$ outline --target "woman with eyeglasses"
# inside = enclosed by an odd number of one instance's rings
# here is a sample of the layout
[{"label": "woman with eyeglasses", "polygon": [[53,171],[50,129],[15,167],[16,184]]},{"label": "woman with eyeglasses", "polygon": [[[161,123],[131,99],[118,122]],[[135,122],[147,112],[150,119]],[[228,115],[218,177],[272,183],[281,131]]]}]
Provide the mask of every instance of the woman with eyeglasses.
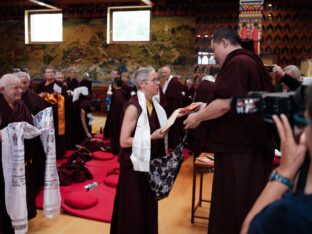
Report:
[{"label": "woman with eyeglasses", "polygon": [[298,233],[302,234],[307,233],[312,233],[312,165],[310,162],[307,177],[306,183],[304,191],[292,192],[293,185],[304,161],[307,150],[310,160],[312,157],[312,87],[311,86],[307,88],[306,97],[306,101],[305,122],[301,119],[300,124],[306,124],[298,142],[295,141],[294,135],[287,118],[285,115],[277,116],[273,117],[275,123],[281,140],[281,148],[282,154],[280,166],[275,169],[270,176],[269,181],[246,218],[242,227],[241,234],[249,233],[254,234],[277,234]]},{"label": "woman with eyeglasses", "polygon": [[158,234],[158,204],[156,198],[149,185],[147,173],[149,169],[151,157],[152,158],[165,156],[165,148],[164,139],[166,132],[161,132],[161,126],[166,120],[166,114],[164,110],[156,100],[154,96],[158,94],[159,86],[158,74],[152,67],[139,68],[134,74],[133,81],[138,91],[136,95],[130,98],[126,105],[122,119],[122,123],[120,135],[120,149],[119,153],[120,173],[114,204],[110,233],[113,234]]}]

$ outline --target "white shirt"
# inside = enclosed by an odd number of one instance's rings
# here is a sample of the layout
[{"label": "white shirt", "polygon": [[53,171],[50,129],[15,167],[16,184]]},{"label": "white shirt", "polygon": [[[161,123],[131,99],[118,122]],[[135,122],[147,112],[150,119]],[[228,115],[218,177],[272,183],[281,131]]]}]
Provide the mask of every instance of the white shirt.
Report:
[{"label": "white shirt", "polygon": [[165,94],[166,91],[169,83],[173,77],[171,74],[169,77],[165,82],[163,88],[163,93]]}]

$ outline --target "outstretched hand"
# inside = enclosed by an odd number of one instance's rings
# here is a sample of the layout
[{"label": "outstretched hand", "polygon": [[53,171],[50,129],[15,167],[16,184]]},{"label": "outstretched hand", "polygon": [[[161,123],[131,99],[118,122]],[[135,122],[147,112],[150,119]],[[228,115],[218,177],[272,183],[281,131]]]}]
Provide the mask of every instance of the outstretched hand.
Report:
[{"label": "outstretched hand", "polygon": [[189,115],[188,118],[182,123],[185,125],[185,129],[193,129],[197,127],[202,122],[198,120],[197,117],[197,113],[193,113]]},{"label": "outstretched hand", "polygon": [[305,131],[301,134],[300,139],[298,143],[296,143],[293,133],[286,115],[283,114],[279,117],[274,114],[273,119],[275,123],[280,137],[281,143],[281,152],[282,154],[281,159],[281,163],[278,169],[281,174],[286,177],[293,180],[303,162],[305,154],[307,150],[306,135]]},{"label": "outstretched hand", "polygon": [[156,130],[152,133],[151,138],[151,140],[161,139],[164,138],[168,131],[169,130],[165,131],[162,131],[164,130],[160,128]]}]

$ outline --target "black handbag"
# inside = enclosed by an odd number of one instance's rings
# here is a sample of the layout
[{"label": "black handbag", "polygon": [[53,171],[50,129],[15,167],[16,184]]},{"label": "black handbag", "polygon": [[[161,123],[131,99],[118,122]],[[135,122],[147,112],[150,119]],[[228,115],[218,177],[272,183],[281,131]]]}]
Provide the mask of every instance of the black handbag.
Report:
[{"label": "black handbag", "polygon": [[180,168],[184,158],[183,151],[183,145],[185,141],[187,133],[185,132],[183,137],[178,146],[172,152],[165,156],[151,159],[150,164],[150,171],[148,174],[148,178],[151,189],[155,194],[157,200],[160,200],[168,196],[173,186],[173,184],[180,170]]}]

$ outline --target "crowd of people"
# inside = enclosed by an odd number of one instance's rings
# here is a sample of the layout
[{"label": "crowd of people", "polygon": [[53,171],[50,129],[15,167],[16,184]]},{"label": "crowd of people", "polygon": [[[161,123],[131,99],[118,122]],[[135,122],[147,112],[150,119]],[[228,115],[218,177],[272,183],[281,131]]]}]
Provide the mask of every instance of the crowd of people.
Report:
[{"label": "crowd of people", "polygon": [[[217,65],[211,67],[199,84],[195,86],[191,78],[183,79],[174,73],[172,67],[167,65],[157,70],[152,67],[142,67],[133,72],[132,83],[118,70],[111,71],[112,83],[107,94],[110,98],[106,121],[103,133],[105,137],[110,138],[112,153],[117,156],[120,164],[120,173],[114,205],[111,227],[111,234],[138,233],[158,233],[158,202],[150,187],[146,174],[149,170],[150,158],[161,157],[174,150],[178,144],[184,128],[188,130],[187,144],[192,150],[194,157],[205,151],[214,152],[215,166],[208,230],[208,234],[235,233],[291,233],[300,229],[299,233],[309,233],[312,229],[312,220],[309,216],[309,208],[312,204],[312,184],[311,180],[312,167],[308,164],[305,173],[300,173],[304,164],[309,163],[311,149],[312,88],[306,88],[304,92],[306,105],[305,115],[301,119],[300,140],[295,139],[293,131],[285,115],[273,116],[274,124],[265,122],[261,115],[237,115],[231,109],[231,97],[245,97],[250,91],[271,92],[291,92],[302,88],[302,79],[299,68],[292,64],[283,68],[275,64],[269,70],[256,54],[242,47],[241,39],[236,32],[229,28],[218,30],[213,36],[211,45]],[[76,67],[69,67],[66,80],[62,72],[55,71],[53,67],[48,66],[43,71],[44,80],[34,89],[28,73],[21,71],[2,76],[0,80],[0,130],[13,122],[25,121],[32,124],[32,116],[50,105],[53,109],[57,157],[61,158],[66,149],[71,149],[84,140],[92,138],[92,130],[88,119],[97,106],[91,101],[92,85],[88,73],[84,74],[82,80],[78,81]],[[27,197],[29,219],[36,215],[34,198],[43,182],[45,157],[42,147],[32,147],[33,144],[41,145],[37,137],[25,143],[25,158]],[[0,169],[0,225],[0,233],[14,233],[5,206],[3,173]],[[168,118],[176,109],[189,105],[194,102],[201,102],[200,109],[188,115],[178,118],[167,131],[162,131],[163,120]],[[274,148],[281,149],[282,156],[280,165],[273,170]],[[305,175],[303,190],[297,191],[295,182],[298,174]]]}]

